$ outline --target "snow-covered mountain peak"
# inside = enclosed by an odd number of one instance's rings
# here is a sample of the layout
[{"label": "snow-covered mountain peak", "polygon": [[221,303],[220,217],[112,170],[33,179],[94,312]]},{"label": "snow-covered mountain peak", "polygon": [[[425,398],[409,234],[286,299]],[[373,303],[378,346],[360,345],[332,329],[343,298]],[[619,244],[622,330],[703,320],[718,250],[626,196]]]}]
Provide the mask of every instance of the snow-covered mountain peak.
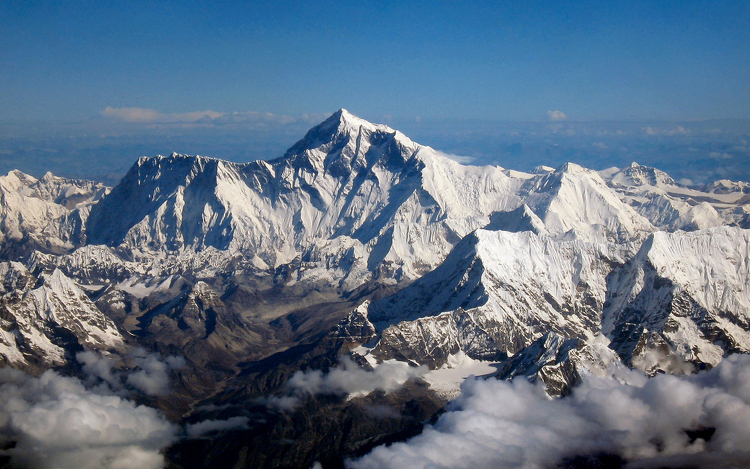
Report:
[{"label": "snow-covered mountain peak", "polygon": [[48,173],[42,179],[37,179],[20,171],[10,171],[7,176],[0,176],[0,227],[0,243],[10,241],[14,247],[7,245],[1,247],[7,251],[17,249],[16,253],[27,253],[31,250],[40,248],[46,252],[65,252],[75,247],[80,241],[82,223],[88,215],[89,207],[98,200],[107,192],[108,188],[102,184],[89,181],[60,178]]},{"label": "snow-covered mountain peak", "polygon": [[0,188],[10,191],[18,191],[24,188],[27,188],[31,185],[37,182],[37,179],[30,175],[24,173],[18,170],[12,170],[5,176],[0,178]]},{"label": "snow-covered mountain peak", "polygon": [[345,109],[341,108],[332,115],[328,120],[324,121],[324,125],[327,121],[339,122],[338,130],[349,129],[353,129],[357,130],[360,128],[365,128],[373,132],[379,130],[388,133],[393,133],[396,131],[384,124],[375,124],[354,115]]},{"label": "snow-covered mountain peak", "polygon": [[573,163],[566,163],[552,172],[529,180],[524,189],[526,202],[544,223],[551,235],[562,235],[573,230],[576,235],[585,239],[606,238],[622,242],[640,237],[654,230],[652,225],[643,217],[623,202],[615,191],[611,189],[596,171],[590,170]]},{"label": "snow-covered mountain peak", "polygon": [[535,179],[536,190],[542,192],[554,192],[561,189],[563,186],[572,184],[574,185],[579,183],[583,180],[589,180],[598,185],[607,185],[598,173],[571,162],[567,162],[552,171],[547,172],[543,171],[539,173],[542,177]]},{"label": "snow-covered mountain peak", "polygon": [[667,186],[672,186],[679,187],[680,185],[666,173],[662,171],[652,167],[640,165],[634,161],[630,166],[614,174],[611,178],[611,183],[626,186],[643,186],[645,185],[660,188]]},{"label": "snow-covered mountain peak", "polygon": [[556,168],[554,172],[562,174],[578,175],[581,174],[589,174],[593,172],[593,171],[583,167],[575,163],[571,162],[567,162]]},{"label": "snow-covered mountain peak", "polygon": [[309,130],[305,137],[290,148],[283,157],[270,163],[275,165],[284,164],[293,168],[318,174],[320,173],[331,174],[336,177],[347,177],[351,172],[371,167],[379,162],[385,166],[400,164],[409,159],[420,147],[402,134],[385,125],[374,124],[353,115],[342,108],[323,122]]},{"label": "snow-covered mountain peak", "polygon": [[549,166],[543,165],[539,165],[533,169],[532,174],[544,174],[552,172],[556,169],[554,168]]},{"label": "snow-covered mountain peak", "polygon": [[[160,156],[139,159],[122,180],[101,202],[93,207],[88,226],[88,242],[95,244],[118,244],[130,238],[131,247],[150,245],[150,249],[178,250],[186,244],[211,245],[225,248],[230,234],[227,230],[226,205],[219,199],[222,188],[229,188],[227,197],[240,204],[241,189],[234,190],[233,196],[231,187],[243,186],[241,173],[259,167],[257,163],[239,164],[202,156],[191,156],[174,153],[169,156]],[[216,236],[207,236],[213,227]]]},{"label": "snow-covered mountain peak", "polygon": [[714,194],[727,194],[735,192],[750,193],[750,183],[742,181],[732,181],[725,179],[720,179],[722,180],[715,181],[705,186],[703,191]]},{"label": "snow-covered mountain peak", "polygon": [[84,180],[69,179],[57,176],[48,171],[43,177],[28,186],[28,195],[72,209],[87,206],[97,202],[103,196],[108,192],[110,188],[100,183]]}]

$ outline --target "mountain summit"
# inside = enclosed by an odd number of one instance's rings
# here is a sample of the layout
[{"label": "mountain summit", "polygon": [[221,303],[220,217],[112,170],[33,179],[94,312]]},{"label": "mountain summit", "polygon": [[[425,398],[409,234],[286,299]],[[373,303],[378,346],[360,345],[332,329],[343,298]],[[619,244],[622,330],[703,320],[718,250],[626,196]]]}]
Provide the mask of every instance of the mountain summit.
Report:
[{"label": "mountain summit", "polygon": [[[197,156],[177,155],[140,159],[112,192],[93,208],[87,227],[88,243],[105,244],[131,253],[196,252],[211,248],[240,254],[257,265],[275,268],[301,258],[335,257],[348,266],[338,277],[353,276],[353,281],[361,282],[382,269],[413,279],[441,261],[459,238],[489,222],[489,214],[513,201],[506,196],[508,179],[499,168],[464,167],[411,140],[387,126],[372,124],[341,110],[311,130],[282,157],[272,161],[239,164]],[[461,189],[479,183],[484,189],[479,192]]]}]

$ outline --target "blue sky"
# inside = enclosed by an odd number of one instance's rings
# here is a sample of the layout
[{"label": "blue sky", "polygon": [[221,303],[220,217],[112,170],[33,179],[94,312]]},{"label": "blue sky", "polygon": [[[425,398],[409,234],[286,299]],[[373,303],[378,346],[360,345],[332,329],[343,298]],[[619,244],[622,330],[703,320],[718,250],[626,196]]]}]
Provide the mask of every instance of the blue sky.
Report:
[{"label": "blue sky", "polygon": [[342,107],[371,120],[434,118],[543,120],[549,110],[559,110],[572,120],[749,118],[750,111],[750,1],[559,2],[326,2],[223,2],[187,0],[170,2],[42,1],[3,0],[0,5],[0,121],[81,120],[102,115],[105,109],[140,108],[171,115],[210,110],[221,113],[256,111],[290,115],[328,113]]},{"label": "blue sky", "polygon": [[674,178],[702,182],[723,178],[750,180],[750,1],[516,1],[474,2],[412,1],[348,2],[314,1],[108,1],[104,0],[36,1],[0,0],[0,174],[16,168],[38,176],[49,170],[64,176],[90,178],[115,184],[138,157],[177,152],[211,156],[240,162],[279,157],[312,126],[342,107],[363,118],[399,129],[415,141],[475,162],[527,171],[540,163],[555,167],[570,160],[596,170],[638,162],[668,171]]}]

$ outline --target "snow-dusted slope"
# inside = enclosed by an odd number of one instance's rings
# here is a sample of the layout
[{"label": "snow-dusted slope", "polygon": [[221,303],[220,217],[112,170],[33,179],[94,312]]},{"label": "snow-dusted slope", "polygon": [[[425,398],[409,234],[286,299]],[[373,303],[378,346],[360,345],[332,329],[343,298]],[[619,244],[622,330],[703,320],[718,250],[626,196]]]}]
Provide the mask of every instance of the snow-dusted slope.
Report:
[{"label": "snow-dusted slope", "polygon": [[586,340],[578,338],[566,339],[558,334],[550,331],[509,359],[504,362],[496,374],[499,379],[511,379],[517,376],[523,376],[533,380],[539,378],[545,383],[547,391],[550,395],[564,395],[570,392],[572,387],[580,382],[581,378],[585,375],[593,373],[599,375],[611,372],[612,368],[623,366],[617,354],[607,346],[609,342],[602,336],[596,336],[592,339]]},{"label": "snow-dusted slope", "polygon": [[68,251],[81,244],[83,227],[89,212],[90,204],[97,202],[108,189],[100,184],[88,181],[72,180],[56,177],[49,173],[39,180],[19,171],[12,171],[5,176],[0,176],[0,243],[6,251],[13,248],[12,243],[28,249],[33,247],[54,252],[63,252]]},{"label": "snow-dusted slope", "polygon": [[3,278],[4,292],[0,301],[0,354],[9,362],[20,366],[28,362],[45,365],[62,365],[71,358],[71,351],[80,346],[103,350],[115,349],[123,345],[123,339],[113,322],[101,312],[75,282],[57,270],[38,279],[33,276],[19,262],[0,263],[0,274]]},{"label": "snow-dusted slope", "polygon": [[615,168],[601,172],[607,177],[609,185],[619,193],[623,199],[627,203],[659,229],[673,231],[680,229],[688,231],[730,224],[747,224],[750,197],[743,197],[742,189],[744,183],[719,182],[701,190],[686,187],[678,183],[665,173],[657,169],[633,163],[622,171]]}]

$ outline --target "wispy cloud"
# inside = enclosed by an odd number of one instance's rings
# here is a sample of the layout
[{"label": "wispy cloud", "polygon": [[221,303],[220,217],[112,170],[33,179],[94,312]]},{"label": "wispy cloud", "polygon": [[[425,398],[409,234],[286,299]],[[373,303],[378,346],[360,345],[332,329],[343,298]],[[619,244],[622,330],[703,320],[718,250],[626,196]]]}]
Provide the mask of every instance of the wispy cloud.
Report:
[{"label": "wispy cloud", "polygon": [[173,356],[166,357],[163,361],[155,354],[149,354],[142,350],[133,358],[138,371],[128,374],[126,382],[130,385],[148,395],[165,395],[170,391],[169,378],[172,371],[182,368],[185,364],[184,358]]},{"label": "wispy cloud", "polygon": [[714,151],[709,154],[709,157],[713,159],[732,159],[733,157],[734,156],[726,152],[718,152]]},{"label": "wispy cloud", "polygon": [[183,113],[162,113],[153,109],[141,108],[120,108],[106,107],[101,113],[102,116],[115,120],[127,122],[150,123],[194,123],[203,120],[212,120],[223,116],[223,113],[208,110]]},{"label": "wispy cloud", "polygon": [[691,376],[658,375],[649,379],[635,371],[624,370],[619,380],[588,375],[570,397],[550,400],[541,387],[519,379],[510,382],[494,380],[468,380],[462,387],[462,394],[434,426],[427,426],[422,434],[406,442],[379,447],[363,458],[348,463],[349,469],[390,468],[459,468],[492,467],[496,468],[557,467],[567,459],[581,458],[585,461],[598,455],[607,455],[638,468],[675,467],[750,467],[750,355],[732,355],[712,370]]},{"label": "wispy cloud", "polygon": [[196,111],[181,113],[163,113],[153,109],[145,108],[119,108],[107,107],[99,114],[108,119],[121,122],[149,124],[194,124],[219,126],[224,125],[248,125],[254,128],[266,126],[281,126],[296,123],[312,124],[323,120],[328,116],[324,114],[305,114],[297,116],[251,111],[236,112]]},{"label": "wispy cloud", "polygon": [[423,375],[428,371],[426,367],[413,367],[403,362],[393,360],[384,362],[370,371],[365,370],[351,360],[347,359],[342,359],[338,367],[331,369],[328,373],[324,373],[320,370],[297,371],[285,385],[286,394],[282,396],[275,396],[265,399],[267,405],[285,410],[290,410],[297,406],[303,398],[309,395],[326,394],[336,394],[354,396],[368,394],[376,390],[388,392],[398,389],[409,379]]},{"label": "wispy cloud", "polygon": [[644,129],[644,134],[651,136],[668,136],[687,135],[691,135],[691,130],[687,129],[680,125],[668,128],[661,128],[657,127],[649,126]]},{"label": "wispy cloud", "polygon": [[238,416],[223,420],[206,420],[193,424],[188,424],[186,427],[186,432],[189,437],[197,437],[208,433],[228,430],[241,429],[246,429],[248,425],[249,419],[243,416]]},{"label": "wispy cloud", "polygon": [[447,158],[457,162],[461,164],[468,165],[473,163],[474,158],[469,156],[465,156],[452,154],[439,151],[436,150],[435,153],[439,155]]}]

